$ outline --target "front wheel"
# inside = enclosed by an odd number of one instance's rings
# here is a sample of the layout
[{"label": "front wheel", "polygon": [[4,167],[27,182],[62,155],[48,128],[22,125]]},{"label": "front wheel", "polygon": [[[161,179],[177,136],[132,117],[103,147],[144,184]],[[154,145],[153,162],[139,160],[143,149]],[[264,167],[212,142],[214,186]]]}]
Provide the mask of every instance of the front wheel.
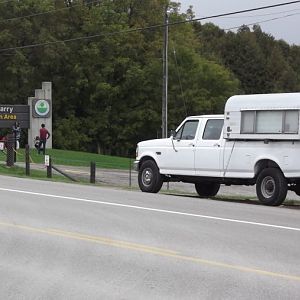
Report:
[{"label": "front wheel", "polygon": [[151,193],[157,193],[161,189],[163,182],[163,180],[158,168],[155,162],[151,160],[146,160],[148,161],[143,162],[139,171],[138,176],[138,183],[141,190],[141,191]]},{"label": "front wheel", "polygon": [[220,184],[219,183],[211,182],[199,182],[195,183],[195,188],[197,192],[200,197],[211,197],[215,196],[218,192],[220,188]]},{"label": "front wheel", "polygon": [[265,205],[274,206],[278,206],[282,204],[286,197],[288,188],[286,180],[282,173],[279,169],[275,168],[266,168],[261,171],[257,179],[256,186],[256,190],[257,196],[260,202]]}]

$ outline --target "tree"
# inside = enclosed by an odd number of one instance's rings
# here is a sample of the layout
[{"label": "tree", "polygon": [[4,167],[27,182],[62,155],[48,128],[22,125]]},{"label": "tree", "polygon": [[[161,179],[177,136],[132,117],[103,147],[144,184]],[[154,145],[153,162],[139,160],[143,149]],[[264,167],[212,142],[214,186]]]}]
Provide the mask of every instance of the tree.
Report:
[{"label": "tree", "polygon": [[297,53],[297,50],[293,52],[288,44],[282,40],[277,41],[270,35],[262,31],[259,25],[253,25],[253,32],[248,26],[242,26],[237,33],[230,32],[226,33],[213,24],[207,24],[201,25],[197,23],[194,26],[198,34],[201,45],[200,53],[208,58],[223,64],[233,72],[240,82],[241,93],[261,93],[284,92],[291,92],[299,90],[299,68],[297,69],[297,55],[291,55]]},{"label": "tree", "polygon": [[[192,8],[185,14],[179,14],[179,3],[166,0],[143,1],[137,0],[105,0],[94,2],[78,0],[67,1],[63,0],[41,1],[24,0],[7,2],[0,5],[0,15],[2,27],[0,34],[0,49],[13,48],[12,50],[0,52],[0,83],[0,103],[27,103],[27,98],[42,81],[53,81],[53,137],[54,147],[77,150],[83,150],[109,154],[132,155],[137,141],[159,137],[161,133],[162,69],[163,27],[154,25],[163,24],[164,13],[167,3],[171,9],[170,22],[184,21],[193,18]],[[252,32],[248,27],[241,28],[238,33],[226,32],[214,25],[195,23],[170,26],[169,43],[169,128],[174,127],[188,114],[217,113],[222,112],[225,100],[232,95],[241,92],[293,91],[299,89],[300,66],[298,46],[291,47],[282,41],[276,41],[256,26]],[[19,18],[9,21],[3,19],[43,13],[34,17]]]}]

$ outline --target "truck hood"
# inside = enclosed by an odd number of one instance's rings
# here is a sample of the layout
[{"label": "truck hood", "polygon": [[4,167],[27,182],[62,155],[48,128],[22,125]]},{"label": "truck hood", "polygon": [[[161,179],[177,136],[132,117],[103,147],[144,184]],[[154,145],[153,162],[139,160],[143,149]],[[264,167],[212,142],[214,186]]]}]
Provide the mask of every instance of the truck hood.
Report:
[{"label": "truck hood", "polygon": [[170,143],[170,138],[166,138],[162,139],[157,139],[142,141],[138,143],[138,146],[141,147],[150,147],[163,146]]}]

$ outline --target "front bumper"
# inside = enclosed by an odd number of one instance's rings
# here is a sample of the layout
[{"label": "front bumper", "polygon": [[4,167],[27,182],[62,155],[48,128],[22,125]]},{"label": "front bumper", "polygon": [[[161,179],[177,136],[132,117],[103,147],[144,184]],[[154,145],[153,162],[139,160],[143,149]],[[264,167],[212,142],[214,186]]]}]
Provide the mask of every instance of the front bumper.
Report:
[{"label": "front bumper", "polygon": [[135,160],[133,163],[133,168],[135,171],[139,171],[139,160]]}]

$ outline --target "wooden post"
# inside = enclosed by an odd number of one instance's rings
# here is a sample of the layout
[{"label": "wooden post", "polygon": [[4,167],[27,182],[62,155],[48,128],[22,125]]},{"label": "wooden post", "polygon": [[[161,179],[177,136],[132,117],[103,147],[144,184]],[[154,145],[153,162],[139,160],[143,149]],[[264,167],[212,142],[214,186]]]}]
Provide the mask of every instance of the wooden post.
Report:
[{"label": "wooden post", "polygon": [[30,159],[29,154],[29,145],[27,145],[29,144],[25,145],[25,154],[26,170],[26,176],[30,176],[30,161],[29,157]]},{"label": "wooden post", "polygon": [[90,183],[91,183],[95,184],[96,178],[96,164],[95,162],[91,162],[90,167]]},{"label": "wooden post", "polygon": [[132,161],[130,157],[129,162],[129,187],[133,186],[132,185]]},{"label": "wooden post", "polygon": [[14,166],[14,141],[13,134],[8,134],[7,137],[7,157],[6,164],[9,168],[10,167]]},{"label": "wooden post", "polygon": [[50,156],[49,159],[49,165],[47,167],[47,178],[52,178],[52,160]]},{"label": "wooden post", "polygon": [[16,156],[17,152],[16,154],[17,148],[17,143],[16,136],[16,132],[13,133],[14,139],[14,162],[18,161],[17,160],[17,154]]}]

